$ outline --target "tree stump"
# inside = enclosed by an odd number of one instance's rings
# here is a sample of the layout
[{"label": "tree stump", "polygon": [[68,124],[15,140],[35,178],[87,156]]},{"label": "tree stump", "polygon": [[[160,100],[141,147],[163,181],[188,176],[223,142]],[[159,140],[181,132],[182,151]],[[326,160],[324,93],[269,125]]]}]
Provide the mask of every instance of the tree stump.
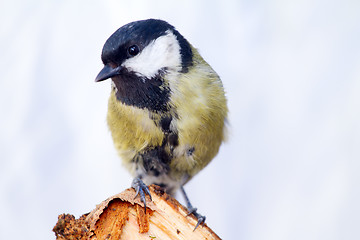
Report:
[{"label": "tree stump", "polygon": [[58,221],[53,230],[58,240],[86,239],[97,240],[107,239],[111,240],[124,239],[156,239],[180,239],[190,239],[194,240],[199,239],[221,239],[205,224],[199,226],[194,232],[197,220],[192,214],[188,216],[188,210],[175,199],[168,195],[159,187],[154,184],[149,187],[152,197],[152,201],[146,196],[147,207],[145,211],[143,204],[137,196],[135,199],[135,192],[133,188],[127,189],[121,193],[107,199],[100,204],[90,213],[83,215],[78,219],[69,214],[62,214],[58,216]]}]

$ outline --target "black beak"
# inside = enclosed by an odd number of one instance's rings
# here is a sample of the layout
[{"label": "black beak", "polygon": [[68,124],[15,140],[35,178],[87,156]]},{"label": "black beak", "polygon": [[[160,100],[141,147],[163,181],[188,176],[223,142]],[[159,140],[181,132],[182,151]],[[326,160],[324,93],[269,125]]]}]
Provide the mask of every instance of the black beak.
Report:
[{"label": "black beak", "polygon": [[117,68],[112,68],[111,66],[107,65],[105,65],[103,69],[100,71],[95,80],[95,82],[99,82],[107,79],[117,75],[120,75],[120,72],[122,68],[121,66],[115,67]]}]

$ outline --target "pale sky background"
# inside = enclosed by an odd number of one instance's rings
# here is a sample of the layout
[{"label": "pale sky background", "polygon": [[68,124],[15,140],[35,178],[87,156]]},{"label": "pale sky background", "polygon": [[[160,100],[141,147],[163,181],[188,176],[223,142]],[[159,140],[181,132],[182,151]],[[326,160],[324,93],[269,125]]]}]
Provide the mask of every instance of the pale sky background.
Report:
[{"label": "pale sky background", "polygon": [[94,78],[102,67],[100,56],[103,43],[117,28],[131,21],[149,18],[162,18],[175,26],[200,52],[222,78],[227,94],[230,112],[229,142],[223,146],[218,156],[185,187],[194,206],[207,217],[207,223],[222,239],[265,240],[360,239],[360,5],[360,1],[298,0],[264,0],[140,1],[75,1],[71,0],[57,1],[2,1],[0,5],[0,190],[0,239],[55,239],[52,229],[60,213],[71,213],[77,217],[92,210],[101,201],[130,187],[132,179],[122,166],[113,146],[106,124],[107,100],[111,82],[94,83]]}]

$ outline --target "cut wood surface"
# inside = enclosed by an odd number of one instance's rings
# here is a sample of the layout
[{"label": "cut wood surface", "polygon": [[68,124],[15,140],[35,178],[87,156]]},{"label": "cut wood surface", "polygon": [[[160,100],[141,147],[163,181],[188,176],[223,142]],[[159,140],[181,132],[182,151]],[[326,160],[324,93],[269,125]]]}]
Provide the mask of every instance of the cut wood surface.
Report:
[{"label": "cut wood surface", "polygon": [[168,195],[159,187],[151,184],[150,189],[152,200],[146,195],[147,208],[146,212],[138,196],[135,199],[135,193],[134,189],[130,188],[121,193],[107,199],[100,204],[90,213],[83,215],[78,219],[69,214],[63,214],[59,215],[57,223],[53,230],[58,240],[69,239],[110,239],[156,239],[174,239],[221,239],[205,224],[199,226],[194,232],[197,220],[192,214],[188,216],[188,210],[175,199]]}]

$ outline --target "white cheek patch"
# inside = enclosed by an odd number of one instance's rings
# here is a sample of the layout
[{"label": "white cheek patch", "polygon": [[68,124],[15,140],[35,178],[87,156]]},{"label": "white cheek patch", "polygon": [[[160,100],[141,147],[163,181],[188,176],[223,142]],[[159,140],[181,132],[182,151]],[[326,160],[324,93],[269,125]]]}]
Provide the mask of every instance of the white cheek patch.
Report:
[{"label": "white cheek patch", "polygon": [[154,77],[158,73],[160,69],[166,68],[169,70],[173,70],[178,71],[181,67],[181,62],[180,47],[175,35],[171,31],[167,31],[165,35],[158,38],[143,49],[140,54],[127,60],[121,65],[129,70],[134,72],[140,76],[144,76],[148,78]]}]

